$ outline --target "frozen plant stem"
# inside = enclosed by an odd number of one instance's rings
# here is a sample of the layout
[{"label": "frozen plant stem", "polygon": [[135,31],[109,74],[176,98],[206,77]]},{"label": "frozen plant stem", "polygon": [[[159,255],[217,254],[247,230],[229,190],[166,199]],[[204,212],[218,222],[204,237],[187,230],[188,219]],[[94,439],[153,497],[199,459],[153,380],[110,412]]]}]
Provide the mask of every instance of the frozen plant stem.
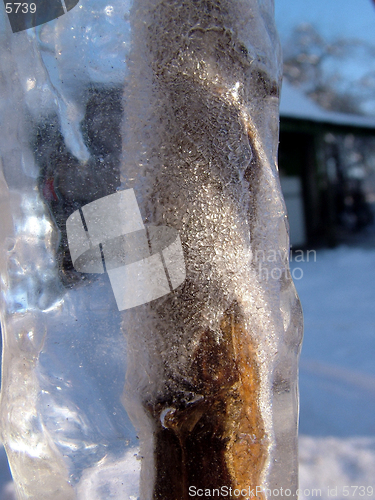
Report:
[{"label": "frozen plant stem", "polygon": [[[174,227],[179,231],[184,250],[187,275],[185,283],[171,294],[125,315],[123,319],[129,336],[128,368],[124,402],[140,432],[142,465],[141,497],[145,499],[180,500],[189,498],[189,486],[214,489],[226,486],[241,490],[251,487],[297,489],[297,423],[298,409],[297,366],[302,330],[301,310],[284,255],[288,254],[287,224],[276,165],[278,134],[278,97],[280,77],[280,54],[273,23],[273,1],[254,0],[135,0],[130,16],[132,45],[128,63],[129,73],[124,100],[125,106],[123,179],[133,179],[147,222]],[[270,272],[259,273],[259,263],[251,260],[257,249],[265,253],[275,250],[280,262],[262,262],[265,272],[275,266],[284,270],[276,281],[270,277]]]}]

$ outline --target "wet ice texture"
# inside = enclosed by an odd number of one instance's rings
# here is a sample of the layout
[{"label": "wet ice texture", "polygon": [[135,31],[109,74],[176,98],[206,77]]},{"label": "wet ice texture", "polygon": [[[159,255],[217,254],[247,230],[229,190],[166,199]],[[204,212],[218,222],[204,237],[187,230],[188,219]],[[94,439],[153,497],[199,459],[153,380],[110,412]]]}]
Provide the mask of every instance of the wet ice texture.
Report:
[{"label": "wet ice texture", "polygon": [[[139,461],[135,460],[137,441],[134,429],[120,400],[123,389],[126,367],[126,343],[120,317],[108,279],[74,272],[67,246],[65,223],[68,216],[83,205],[114,192],[119,184],[118,166],[121,147],[120,131],[122,86],[125,78],[124,56],[128,39],[128,24],[124,19],[128,7],[125,1],[114,3],[109,11],[104,3],[82,1],[76,10],[34,30],[12,34],[5,15],[1,19],[0,97],[1,227],[2,330],[4,341],[1,412],[1,428],[19,498],[63,499],[84,498],[80,484],[84,481],[87,498],[108,498],[108,492],[132,474],[131,485],[118,490],[118,498],[137,498]],[[136,463],[129,465],[128,453]],[[115,466],[116,474],[106,472]]]},{"label": "wet ice texture", "polygon": [[[297,361],[302,330],[300,306],[288,271],[288,242],[285,215],[276,166],[278,115],[278,92],[280,73],[278,46],[273,26],[271,2],[244,1],[194,2],[138,0],[131,13],[133,45],[129,60],[129,83],[125,89],[124,158],[123,180],[130,176],[144,208],[144,214],[151,223],[168,225],[178,229],[184,246],[187,274],[185,285],[181,290],[147,309],[135,311],[132,330],[136,335],[129,335],[129,347],[134,353],[127,376],[127,397],[130,414],[141,423],[141,452],[145,457],[142,468],[142,493],[146,499],[152,492],[164,498],[184,496],[181,479],[205,487],[216,487],[229,482],[237,488],[252,485],[295,488],[297,481]],[[147,417],[132,401],[138,401],[154,418]],[[188,466],[178,464],[179,453],[187,455]],[[279,279],[270,278],[273,268],[283,270]],[[135,367],[140,364],[146,368],[143,376]],[[162,451],[153,456],[153,447]],[[151,362],[157,352],[158,363]],[[176,462],[164,458],[173,455]]]},{"label": "wet ice texture", "polygon": [[[1,412],[3,437],[20,499],[117,499],[185,497],[188,482],[204,480],[196,475],[201,463],[209,463],[215,478],[225,484],[295,487],[297,478],[296,442],[297,418],[297,362],[301,333],[301,311],[288,270],[286,217],[276,170],[280,57],[273,22],[272,0],[209,1],[137,0],[132,7],[124,1],[111,2],[81,0],[78,6],[59,19],[35,29],[13,34],[2,10],[0,77],[1,232],[2,326],[4,342]],[[120,314],[106,275],[82,274],[74,270],[67,245],[66,220],[75,211],[96,200],[126,188],[134,189],[144,222],[177,228],[182,242],[187,274],[185,284],[165,297]],[[274,267],[284,270],[279,279],[269,277]],[[183,467],[181,452],[196,466]],[[261,274],[255,256],[262,259]],[[138,454],[136,432],[142,447]],[[267,259],[273,251],[277,259]]]}]

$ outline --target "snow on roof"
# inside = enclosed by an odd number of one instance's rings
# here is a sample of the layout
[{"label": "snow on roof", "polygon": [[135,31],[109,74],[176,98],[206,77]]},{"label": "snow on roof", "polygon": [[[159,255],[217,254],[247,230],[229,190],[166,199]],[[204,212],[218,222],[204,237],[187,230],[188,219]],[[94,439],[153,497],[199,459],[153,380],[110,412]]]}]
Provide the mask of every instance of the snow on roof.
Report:
[{"label": "snow on roof", "polygon": [[335,112],[325,110],[302,93],[302,91],[292,85],[284,79],[282,86],[280,102],[280,116],[283,118],[293,118],[301,120],[307,120],[322,123],[353,127],[375,129],[375,117]]}]

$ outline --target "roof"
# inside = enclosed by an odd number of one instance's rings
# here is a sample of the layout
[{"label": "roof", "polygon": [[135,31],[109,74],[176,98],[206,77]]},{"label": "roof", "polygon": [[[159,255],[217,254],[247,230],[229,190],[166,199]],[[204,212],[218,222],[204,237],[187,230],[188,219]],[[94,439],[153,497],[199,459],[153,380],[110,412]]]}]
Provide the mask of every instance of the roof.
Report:
[{"label": "roof", "polygon": [[327,124],[349,127],[375,129],[375,117],[335,112],[325,110],[306,96],[300,90],[284,80],[282,86],[280,102],[280,116],[283,118],[290,118]]}]

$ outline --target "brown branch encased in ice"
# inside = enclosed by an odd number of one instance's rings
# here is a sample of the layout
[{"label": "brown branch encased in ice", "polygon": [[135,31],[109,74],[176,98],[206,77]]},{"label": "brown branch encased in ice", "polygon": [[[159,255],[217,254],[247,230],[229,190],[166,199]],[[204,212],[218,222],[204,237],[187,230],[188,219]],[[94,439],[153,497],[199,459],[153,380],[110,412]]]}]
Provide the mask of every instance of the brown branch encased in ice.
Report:
[{"label": "brown branch encased in ice", "polygon": [[[272,23],[272,3],[253,0],[137,0],[131,15],[133,45],[129,62],[130,74],[125,95],[124,156],[123,180],[136,189],[145,222],[171,226],[179,231],[183,247],[187,273],[185,283],[171,294],[127,314],[129,345],[126,400],[138,399],[144,410],[136,412],[130,403],[125,403],[139,428],[143,456],[141,493],[145,499],[184,500],[189,498],[189,487],[245,489],[270,486],[273,477],[285,476],[285,484],[296,485],[297,373],[296,362],[301,331],[299,305],[288,269],[288,244],[284,206],[278,181],[275,158],[278,138],[278,91],[280,72],[278,46]],[[276,436],[277,419],[271,411],[276,377],[283,381],[292,408],[290,429],[291,449],[285,453],[286,474],[275,469],[278,441],[284,430]],[[259,274],[255,255],[273,250],[283,274],[276,280]],[[282,345],[287,345],[288,354],[277,357]],[[270,271],[270,264],[265,257],[263,271]]]}]

